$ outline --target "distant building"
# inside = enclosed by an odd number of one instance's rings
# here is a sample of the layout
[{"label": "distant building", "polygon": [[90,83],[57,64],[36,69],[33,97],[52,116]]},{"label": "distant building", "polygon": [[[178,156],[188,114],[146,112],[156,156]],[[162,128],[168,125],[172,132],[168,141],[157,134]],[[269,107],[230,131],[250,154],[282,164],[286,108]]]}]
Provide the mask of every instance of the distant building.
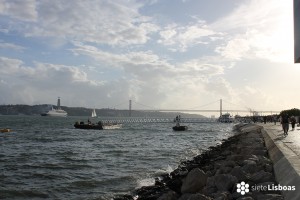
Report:
[{"label": "distant building", "polygon": [[300,63],[300,0],[294,0],[294,59],[295,63]]}]

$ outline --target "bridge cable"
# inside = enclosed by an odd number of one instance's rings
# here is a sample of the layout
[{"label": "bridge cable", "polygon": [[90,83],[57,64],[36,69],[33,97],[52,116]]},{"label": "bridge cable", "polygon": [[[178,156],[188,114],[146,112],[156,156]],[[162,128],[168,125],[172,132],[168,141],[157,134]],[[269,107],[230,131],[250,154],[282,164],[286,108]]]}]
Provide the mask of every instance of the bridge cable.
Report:
[{"label": "bridge cable", "polygon": [[209,103],[203,105],[190,108],[187,110],[192,110],[196,108],[199,108],[213,104],[217,102],[220,102],[218,101],[220,100]]}]

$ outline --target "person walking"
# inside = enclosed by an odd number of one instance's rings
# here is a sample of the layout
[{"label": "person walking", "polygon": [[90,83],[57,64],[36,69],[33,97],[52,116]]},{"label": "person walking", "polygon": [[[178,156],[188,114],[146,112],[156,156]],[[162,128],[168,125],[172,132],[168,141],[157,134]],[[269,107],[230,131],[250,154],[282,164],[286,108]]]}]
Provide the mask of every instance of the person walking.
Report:
[{"label": "person walking", "polygon": [[293,115],[290,120],[291,122],[292,127],[292,131],[294,131],[295,126],[296,122],[296,119]]},{"label": "person walking", "polygon": [[273,116],[274,125],[276,125],[277,120],[278,120],[276,115]]},{"label": "person walking", "polygon": [[288,114],[284,113],[281,115],[281,122],[285,137],[287,134],[288,136],[289,124],[289,118]]}]

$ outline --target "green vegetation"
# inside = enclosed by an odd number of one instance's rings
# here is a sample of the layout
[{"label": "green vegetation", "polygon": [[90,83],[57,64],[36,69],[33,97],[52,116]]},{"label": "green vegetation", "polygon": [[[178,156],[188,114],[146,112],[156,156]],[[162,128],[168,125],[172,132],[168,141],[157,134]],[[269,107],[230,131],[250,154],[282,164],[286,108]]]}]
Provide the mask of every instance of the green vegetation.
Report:
[{"label": "green vegetation", "polygon": [[284,114],[288,114],[290,116],[300,116],[300,109],[294,108],[289,110],[284,110],[280,112],[280,115]]}]

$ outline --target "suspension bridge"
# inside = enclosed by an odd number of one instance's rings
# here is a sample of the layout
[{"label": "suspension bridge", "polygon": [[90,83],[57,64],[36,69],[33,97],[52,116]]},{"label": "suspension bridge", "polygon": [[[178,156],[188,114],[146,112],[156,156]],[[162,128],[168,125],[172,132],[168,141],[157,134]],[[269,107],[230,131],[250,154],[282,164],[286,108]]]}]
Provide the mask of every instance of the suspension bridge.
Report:
[{"label": "suspension bridge", "polygon": [[[181,112],[194,113],[192,112],[201,113],[220,113],[220,117],[223,113],[247,113],[253,116],[254,115],[278,114],[281,111],[271,110],[256,110],[249,108],[245,106],[241,106],[225,101],[226,103],[240,108],[223,109],[223,104],[224,100],[220,99],[220,100],[209,103],[204,105],[191,108],[179,109],[180,108],[173,109],[155,108],[151,106],[148,106],[138,102],[132,101],[134,100],[129,100],[129,107],[128,112],[129,110],[129,116],[131,116],[132,111],[136,111],[155,112]],[[206,107],[212,104],[216,104],[214,103],[219,102],[219,108],[217,109],[205,109],[202,107]],[[133,103],[139,106],[145,107],[143,108],[134,108]]]},{"label": "suspension bridge", "polygon": [[[277,114],[281,111],[261,110],[257,111],[246,107],[244,109],[238,108],[224,109],[223,104],[224,100],[220,99],[220,100],[200,106],[192,108],[186,109],[159,109],[149,106],[130,100],[129,99],[128,112],[128,117],[121,117],[99,118],[105,123],[173,123],[175,118],[143,117],[133,117],[132,114],[134,111],[147,112],[174,112],[174,116],[177,113],[219,113],[221,117],[223,113],[247,113],[248,116],[252,116],[273,114]],[[210,123],[215,122],[218,120],[214,117],[208,118],[202,118],[182,118],[181,121],[183,123]],[[206,109],[202,108],[216,103],[219,102],[219,109]],[[134,108],[133,104],[138,106],[143,108]],[[224,101],[228,104],[231,104],[230,102]],[[237,108],[237,105],[232,104],[233,105]]]},{"label": "suspension bridge", "polygon": [[[106,118],[108,117],[104,117],[99,119],[105,124],[115,124],[136,123],[174,123],[174,118],[166,118],[148,117],[143,117],[145,118],[139,117],[129,117],[131,118],[125,117],[114,117]],[[183,123],[213,123],[217,122],[217,119],[213,118],[181,118],[180,122]]]}]

